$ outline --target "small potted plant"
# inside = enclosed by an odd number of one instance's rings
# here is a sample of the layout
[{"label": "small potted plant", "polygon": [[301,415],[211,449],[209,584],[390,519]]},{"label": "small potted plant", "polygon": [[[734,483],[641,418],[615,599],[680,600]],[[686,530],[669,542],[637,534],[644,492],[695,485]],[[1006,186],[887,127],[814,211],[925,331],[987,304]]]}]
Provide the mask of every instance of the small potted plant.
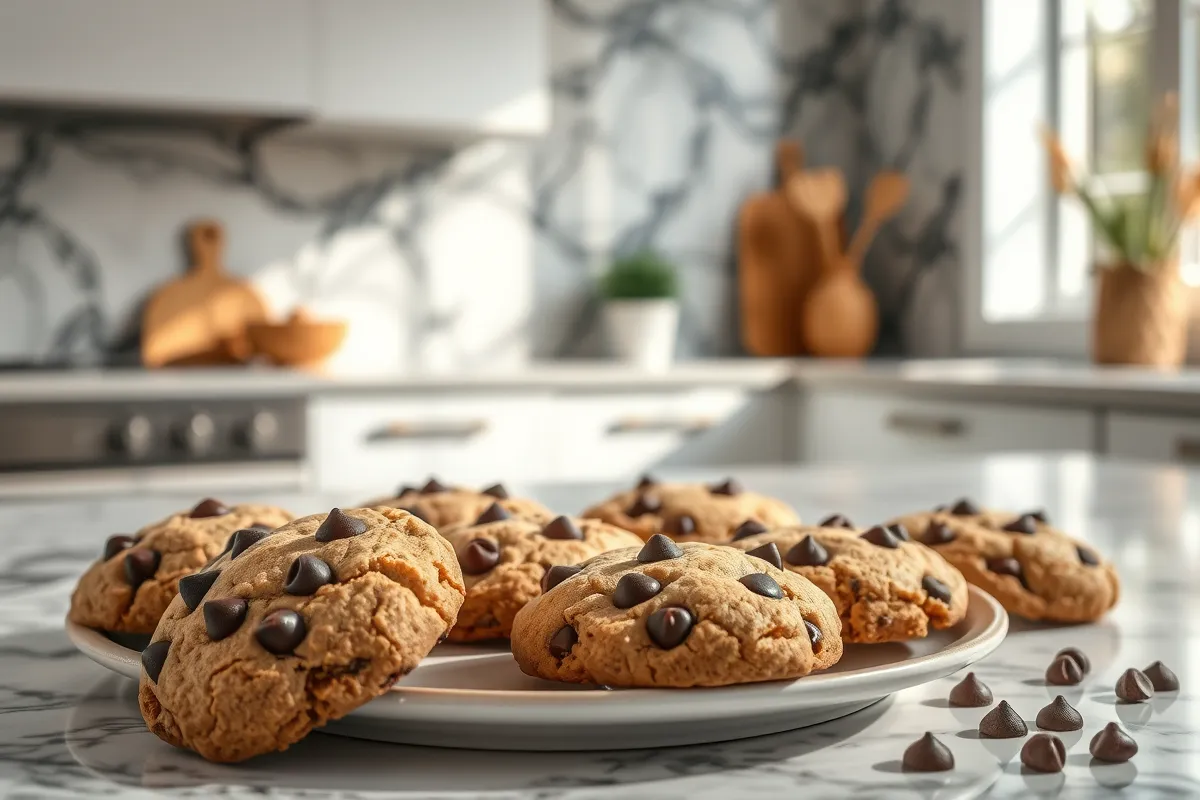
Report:
[{"label": "small potted plant", "polygon": [[673,359],[678,325],[677,279],[674,267],[655,253],[644,251],[616,260],[602,278],[599,286],[604,301],[604,314],[610,342],[617,358],[646,370],[661,370],[667,368]]}]

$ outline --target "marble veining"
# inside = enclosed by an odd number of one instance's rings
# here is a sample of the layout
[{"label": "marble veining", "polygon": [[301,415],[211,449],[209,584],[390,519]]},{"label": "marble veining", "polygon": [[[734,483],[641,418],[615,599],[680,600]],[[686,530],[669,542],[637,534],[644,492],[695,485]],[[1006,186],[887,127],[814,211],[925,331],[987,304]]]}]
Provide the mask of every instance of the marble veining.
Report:
[{"label": "marble veining", "polygon": [[[162,743],[145,730],[137,711],[134,687],[75,653],[60,627],[74,580],[108,533],[132,528],[195,498],[157,496],[58,503],[0,504],[0,787],[5,797],[284,797],[357,799],[378,797],[613,798],[859,797],[922,798],[1059,796],[1069,798],[1194,796],[1200,793],[1200,621],[1188,612],[1200,599],[1200,566],[1194,557],[1200,529],[1200,470],[1094,461],[1086,456],[1007,455],[907,467],[743,470],[745,483],[791,500],[806,518],[837,510],[863,522],[966,495],[991,506],[1045,506],[1054,519],[1108,553],[1120,567],[1124,590],[1120,606],[1101,624],[1075,627],[1038,626],[1016,621],[1000,650],[973,668],[998,699],[1008,699],[1031,726],[1038,710],[1060,692],[1084,715],[1084,731],[1064,734],[1069,764],[1062,775],[1028,774],[1018,763],[1019,740],[980,742],[974,730],[985,709],[949,709],[944,698],[959,675],[908,690],[846,718],[807,730],[735,742],[660,750],[535,754],[449,750],[389,745],[315,734],[290,750],[235,766],[210,764]],[[1179,674],[1183,690],[1142,705],[1116,705],[1111,685],[1124,668],[1161,659]],[[898,771],[903,748],[927,729],[935,732],[954,752],[958,766],[952,773],[912,775]],[[1127,765],[1092,764],[1086,743],[1107,721],[1119,721],[1139,743],[1140,753]],[[1084,648],[1094,664],[1092,675],[1079,687],[1049,687],[1039,680],[1053,653],[1068,643]],[[521,486],[555,508],[576,509],[611,486]],[[340,498],[280,496],[260,498],[305,512],[326,509]]]}]

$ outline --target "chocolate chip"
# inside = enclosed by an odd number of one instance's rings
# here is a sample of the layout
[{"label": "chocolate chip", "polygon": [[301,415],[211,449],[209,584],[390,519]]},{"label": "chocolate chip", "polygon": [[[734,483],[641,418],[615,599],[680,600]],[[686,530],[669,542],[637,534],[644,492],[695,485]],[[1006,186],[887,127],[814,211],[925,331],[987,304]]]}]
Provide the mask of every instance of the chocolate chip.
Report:
[{"label": "chocolate chip", "polygon": [[1023,737],[1028,731],[1026,725],[1019,715],[1006,701],[1002,700],[997,707],[988,712],[980,721],[978,729],[980,735],[987,738],[1012,738]]},{"label": "chocolate chip", "polygon": [[336,540],[351,538],[364,533],[369,527],[365,521],[348,515],[339,508],[333,508],[325,519],[316,530],[315,537],[316,541],[324,543]]},{"label": "chocolate chip", "polygon": [[1045,679],[1049,684],[1065,686],[1071,686],[1079,684],[1083,678],[1083,672],[1076,660],[1066,655],[1059,655],[1046,670]]},{"label": "chocolate chip", "polygon": [[1031,515],[1021,515],[1003,526],[1003,531],[1030,535],[1035,534],[1037,529],[1037,522]]},{"label": "chocolate chip", "polygon": [[1157,692],[1179,691],[1180,685],[1177,676],[1160,661],[1156,661],[1142,671],[1149,680],[1153,688]]},{"label": "chocolate chip", "polygon": [[497,502],[492,502],[475,520],[473,525],[481,525],[504,520],[510,519],[512,515]]},{"label": "chocolate chip", "polygon": [[446,492],[450,490],[450,487],[441,483],[437,478],[431,476],[426,483],[419,491],[423,494],[433,494]]},{"label": "chocolate chip", "polygon": [[161,560],[160,554],[156,551],[146,548],[135,548],[126,552],[123,565],[125,578],[128,584],[135,590],[146,580],[152,577],[155,573]]},{"label": "chocolate chip", "polygon": [[264,649],[276,655],[290,655],[306,636],[306,627],[303,617],[297,612],[286,609],[278,609],[265,615],[255,628],[255,638]]},{"label": "chocolate chip", "polygon": [[414,493],[419,493],[419,491],[416,487],[409,485],[405,484],[405,485],[400,486],[396,493],[397,497],[401,497],[411,492]]},{"label": "chocolate chip", "polygon": [[745,586],[751,591],[759,595],[773,599],[782,599],[784,595],[782,588],[772,577],[763,573],[751,573],[739,579],[739,582]]},{"label": "chocolate chip", "polygon": [[663,532],[668,534],[680,536],[689,536],[695,533],[696,529],[696,521],[692,516],[685,514],[666,518],[663,524]]},{"label": "chocolate chip", "polygon": [[220,569],[206,572],[200,572],[180,578],[178,582],[179,593],[190,612],[196,609],[220,574]]},{"label": "chocolate chip", "polygon": [[125,535],[115,535],[107,538],[103,551],[103,560],[107,561],[122,552],[133,546],[137,540],[133,537]]},{"label": "chocolate chip", "polygon": [[632,572],[625,575],[619,580],[615,588],[612,598],[613,603],[616,608],[623,609],[631,608],[656,596],[662,589],[662,584],[651,576],[636,572]]},{"label": "chocolate chip", "polygon": [[1049,519],[1047,513],[1041,509],[1025,512],[1028,516],[1032,517],[1037,521],[1043,524],[1049,524]]},{"label": "chocolate chip", "polygon": [[418,505],[413,505],[411,506],[401,507],[398,509],[408,513],[424,522],[429,523],[429,518],[426,512]]},{"label": "chocolate chip", "polygon": [[560,540],[584,540],[584,534],[576,523],[567,516],[558,516],[546,525],[541,531],[542,535],[549,539]]},{"label": "chocolate chip", "polygon": [[235,531],[230,540],[230,554],[231,560],[236,558],[248,548],[269,536],[271,532],[258,528],[249,528]]},{"label": "chocolate chip", "polygon": [[744,491],[740,483],[735,478],[728,478],[721,482],[709,487],[710,493],[715,495],[736,496],[740,494]]},{"label": "chocolate chip", "polygon": [[978,680],[974,672],[968,672],[964,678],[950,690],[949,700],[950,706],[965,707],[985,707],[991,705],[993,698],[990,688]]},{"label": "chocolate chip", "polygon": [[1062,695],[1058,695],[1052,702],[1041,709],[1036,716],[1036,724],[1040,729],[1060,732],[1080,730],[1083,726],[1083,718],[1075,708],[1068,703]]},{"label": "chocolate chip", "polygon": [[804,620],[804,624],[808,634],[812,648],[814,653],[818,651],[821,642],[823,638],[820,628],[814,623],[808,620]]},{"label": "chocolate chip", "polygon": [[560,661],[567,656],[578,641],[578,635],[574,628],[568,625],[563,625],[554,635],[550,640],[548,646],[549,651],[552,656]]},{"label": "chocolate chip", "polygon": [[966,498],[961,498],[950,509],[950,514],[957,516],[971,516],[981,514],[979,507],[975,505],[972,501]]},{"label": "chocolate chip", "polygon": [[1148,677],[1139,670],[1130,667],[1118,679],[1115,686],[1115,692],[1118,698],[1127,703],[1139,703],[1144,702],[1152,698],[1154,694],[1154,689]]},{"label": "chocolate chip", "polygon": [[1079,667],[1082,674],[1086,675],[1090,670],[1090,661],[1084,652],[1078,648],[1072,646],[1061,649],[1057,652],[1055,657],[1067,656],[1075,660]]},{"label": "chocolate chip", "polygon": [[734,532],[732,537],[732,541],[736,541],[756,535],[767,532],[767,526],[757,520],[751,518],[744,521]]},{"label": "chocolate chip", "polygon": [[189,515],[192,518],[206,518],[224,515],[230,513],[231,509],[221,502],[212,498],[206,498],[198,503],[191,511]]},{"label": "chocolate chip", "polygon": [[946,584],[934,577],[926,575],[922,580],[922,588],[926,591],[929,596],[950,606],[951,600],[951,592],[949,588]]},{"label": "chocolate chip", "polygon": [[854,529],[854,524],[845,516],[839,513],[835,513],[827,517],[818,523],[819,527],[834,528],[839,528]]},{"label": "chocolate chip", "polygon": [[509,499],[510,496],[505,486],[501,483],[496,483],[483,489],[481,493],[499,499]]},{"label": "chocolate chip", "polygon": [[1094,552],[1081,546],[1077,546],[1076,549],[1080,562],[1088,566],[1098,566],[1101,562]]},{"label": "chocolate chip", "polygon": [[247,614],[248,604],[246,600],[241,598],[222,598],[206,602],[203,607],[203,612],[207,635],[213,641],[219,641],[233,634],[241,627]]},{"label": "chocolate chip", "polygon": [[904,752],[902,762],[903,771],[922,772],[934,772],[947,771],[953,769],[955,765],[953,754],[946,746],[933,736],[932,732],[926,732],[923,737],[909,745]]},{"label": "chocolate chip", "polygon": [[141,653],[141,663],[147,675],[153,683],[157,683],[168,655],[170,644],[169,640],[150,643]]},{"label": "chocolate chip", "polygon": [[1052,734],[1040,733],[1034,735],[1025,743],[1020,752],[1021,763],[1026,767],[1042,773],[1054,773],[1061,772],[1065,764],[1066,753],[1064,744],[1060,739]]},{"label": "chocolate chip", "polygon": [[746,552],[746,554],[766,561],[779,569],[783,569],[783,562],[777,546],[774,542],[769,542]]},{"label": "chocolate chip", "polygon": [[892,532],[880,525],[876,525],[869,529],[858,537],[877,546],[891,549],[895,549],[899,547],[901,542]]},{"label": "chocolate chip", "polygon": [[806,535],[801,541],[789,549],[784,558],[787,563],[794,566],[823,566],[829,562],[830,556],[826,548],[821,545],[812,535]]},{"label": "chocolate chip", "polygon": [[305,596],[314,594],[321,586],[332,583],[335,579],[333,570],[329,564],[316,556],[309,554],[302,554],[293,561],[286,576],[284,589],[288,594]]},{"label": "chocolate chip", "polygon": [[1018,579],[1024,584],[1024,577],[1022,568],[1018,560],[1012,557],[1003,557],[986,560],[986,565],[989,570],[997,574],[1012,576]]},{"label": "chocolate chip", "polygon": [[1111,763],[1125,763],[1138,752],[1138,744],[1114,722],[1110,722],[1091,739],[1089,750],[1094,759]]},{"label": "chocolate chip", "polygon": [[546,570],[542,577],[541,586],[542,592],[544,593],[554,588],[567,579],[581,572],[582,568],[578,566],[566,565],[555,565]]},{"label": "chocolate chip", "polygon": [[645,494],[640,494],[626,511],[626,515],[630,517],[637,517],[658,512],[662,506],[661,501],[653,495]]},{"label": "chocolate chip", "polygon": [[897,538],[903,542],[911,541],[911,537],[907,529],[901,523],[893,523],[885,526],[885,528]]},{"label": "chocolate chip", "polygon": [[654,534],[647,541],[636,557],[639,563],[650,563],[682,557],[683,551],[669,538],[661,534]]},{"label": "chocolate chip", "polygon": [[644,489],[658,485],[659,482],[652,476],[648,474],[643,474],[637,484],[635,488]]},{"label": "chocolate chip", "polygon": [[646,620],[646,627],[648,635],[652,642],[659,647],[666,650],[676,647],[684,642],[693,628],[695,623],[694,617],[688,609],[680,607],[663,607],[652,613]]},{"label": "chocolate chip", "polygon": [[487,572],[496,566],[500,558],[500,546],[495,542],[487,539],[477,538],[467,543],[459,557],[459,562],[464,573],[468,575],[479,575]]},{"label": "chocolate chip", "polygon": [[937,520],[929,521],[922,538],[923,543],[930,545],[934,545],[945,544],[955,540],[956,535],[946,523]]}]

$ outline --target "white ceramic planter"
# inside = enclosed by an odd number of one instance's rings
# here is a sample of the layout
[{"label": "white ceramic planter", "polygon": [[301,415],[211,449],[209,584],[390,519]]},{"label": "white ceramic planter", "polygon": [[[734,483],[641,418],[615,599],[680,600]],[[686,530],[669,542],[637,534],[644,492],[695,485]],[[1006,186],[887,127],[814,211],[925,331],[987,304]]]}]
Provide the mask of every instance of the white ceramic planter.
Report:
[{"label": "white ceramic planter", "polygon": [[645,370],[666,370],[670,365],[674,356],[678,324],[678,303],[671,299],[633,300],[607,301],[603,309],[609,339],[614,355],[620,360]]}]

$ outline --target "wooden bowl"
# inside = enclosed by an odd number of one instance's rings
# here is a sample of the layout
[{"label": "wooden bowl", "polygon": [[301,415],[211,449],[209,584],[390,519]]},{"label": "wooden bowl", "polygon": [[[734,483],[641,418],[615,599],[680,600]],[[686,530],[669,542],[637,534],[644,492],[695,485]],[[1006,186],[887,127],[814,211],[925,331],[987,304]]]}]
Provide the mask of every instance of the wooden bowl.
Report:
[{"label": "wooden bowl", "polygon": [[278,365],[293,367],[311,367],[318,366],[335,353],[344,341],[347,331],[347,323],[337,321],[321,321],[293,318],[283,323],[253,323],[248,326],[247,331],[254,353],[265,356]]}]

